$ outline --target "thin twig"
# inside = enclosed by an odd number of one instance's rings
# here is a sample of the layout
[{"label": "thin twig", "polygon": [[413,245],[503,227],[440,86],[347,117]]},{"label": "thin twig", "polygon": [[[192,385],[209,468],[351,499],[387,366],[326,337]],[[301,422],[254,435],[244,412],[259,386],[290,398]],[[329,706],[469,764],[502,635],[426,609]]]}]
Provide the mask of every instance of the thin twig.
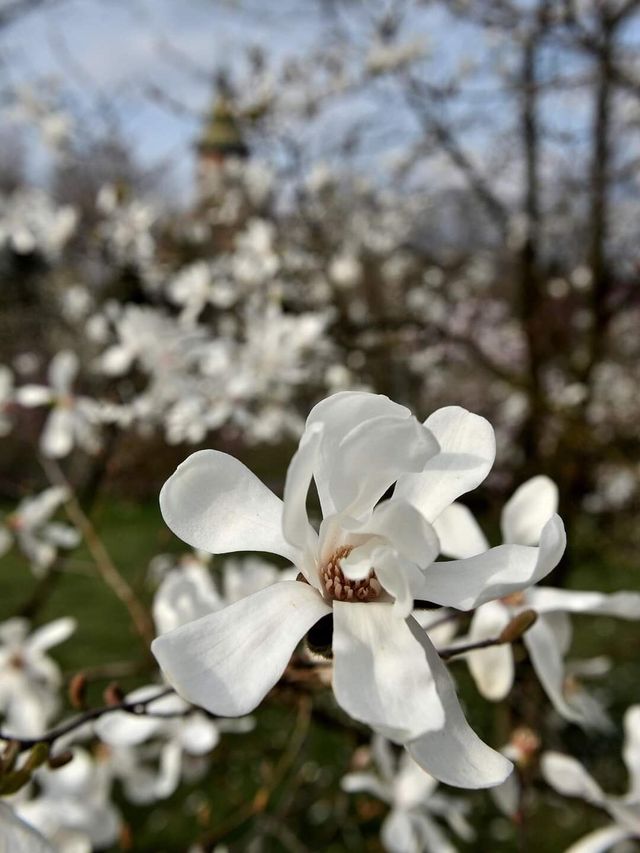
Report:
[{"label": "thin twig", "polygon": [[65,476],[58,465],[50,460],[42,459],[42,465],[51,482],[56,485],[64,486],[69,491],[64,506],[70,520],[81,532],[101,577],[128,610],[135,629],[142,641],[147,655],[151,643],[155,637],[155,630],[149,614],[131,586],[119,571],[92,523],[82,508]]}]

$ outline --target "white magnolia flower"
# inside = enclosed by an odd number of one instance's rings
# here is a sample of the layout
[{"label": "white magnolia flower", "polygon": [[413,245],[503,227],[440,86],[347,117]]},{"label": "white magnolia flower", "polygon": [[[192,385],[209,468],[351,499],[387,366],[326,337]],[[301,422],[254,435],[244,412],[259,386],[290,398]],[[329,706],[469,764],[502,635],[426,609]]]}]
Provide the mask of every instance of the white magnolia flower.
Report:
[{"label": "white magnolia flower", "polygon": [[342,788],[348,792],[365,792],[381,799],[390,805],[391,809],[382,826],[381,835],[384,848],[391,853],[454,853],[455,847],[450,843],[442,829],[434,818],[442,818],[456,834],[467,841],[472,840],[474,833],[465,818],[469,803],[435,792],[439,782],[425,772],[405,751],[397,761],[389,742],[377,735],[372,742],[372,750],[377,772],[356,772],[348,774],[342,779]]},{"label": "white magnolia flower", "polygon": [[60,522],[50,521],[51,517],[68,497],[67,488],[56,486],[47,489],[36,496],[23,499],[14,512],[5,517],[0,528],[0,557],[8,550],[14,541],[29,560],[36,575],[41,575],[53,562],[59,548],[70,549],[77,547],[81,538],[77,530],[69,525]]},{"label": "white magnolia flower", "polygon": [[109,767],[105,763],[95,760],[83,749],[75,747],[73,760],[61,768],[52,770],[44,766],[35,773],[39,788],[38,794],[32,799],[24,800],[20,795],[15,804],[17,815],[36,829],[50,841],[57,853],[85,853],[109,847],[117,841],[121,822],[118,812],[110,800],[112,778]]},{"label": "white magnolia flower", "polygon": [[[171,796],[178,786],[183,774],[185,761],[191,756],[204,756],[211,752],[219,741],[219,726],[202,712],[197,711],[189,712],[189,704],[174,693],[159,699],[149,707],[153,714],[170,716],[139,716],[119,711],[101,717],[95,724],[96,734],[104,743],[117,748],[111,757],[112,771],[122,778],[127,798],[136,803],[148,803]],[[131,692],[126,698],[129,702],[144,701],[159,693],[159,685],[148,685]]]},{"label": "white magnolia flower", "polygon": [[27,620],[14,618],[0,624],[0,714],[4,716],[2,727],[4,733],[19,737],[36,737],[45,731],[48,723],[59,707],[59,691],[62,681],[60,670],[57,665],[45,652],[67,639],[76,628],[75,621],[68,617],[63,617],[38,628],[30,634]]},{"label": "white magnolia flower", "polygon": [[31,826],[19,818],[8,804],[0,801],[0,853],[56,853],[55,848],[38,832]]},{"label": "white magnolia flower", "polygon": [[[492,427],[483,419],[457,407],[441,409],[421,425],[407,409],[380,395],[344,392],[328,398],[311,410],[298,450],[288,469],[283,502],[235,458],[217,451],[198,451],[179,467],[160,493],[162,512],[171,529],[192,546],[215,553],[246,550],[273,552],[291,560],[305,581],[282,581],[156,639],[152,647],[170,683],[188,700],[222,716],[237,716],[251,712],[279,679],[300,639],[321,619],[332,633],[334,694],[339,704],[353,717],[408,748],[416,761],[438,779],[460,786],[479,787],[500,783],[511,770],[509,762],[482,742],[467,725],[448,672],[426,634],[411,616],[414,598],[466,610],[529,586],[552,570],[566,546],[562,524],[557,515],[546,524],[539,547],[506,544],[469,560],[434,563],[440,547],[432,523],[449,504],[484,479],[494,460],[495,446]],[[305,501],[313,478],[324,517],[318,532],[309,523]],[[395,483],[391,499],[382,499]]]},{"label": "white magnolia flower", "polygon": [[40,438],[40,447],[43,455],[54,458],[64,458],[77,445],[89,453],[96,453],[101,445],[96,425],[97,415],[97,405],[91,398],[75,395],[72,386],[79,369],[79,358],[73,351],[65,350],[57,353],[51,360],[48,371],[49,385],[30,384],[24,385],[16,390],[16,399],[22,406],[33,407],[48,405],[52,407]]},{"label": "white magnolia flower", "polygon": [[622,841],[629,839],[640,839],[640,704],[628,708],[624,718],[625,732],[625,742],[623,756],[629,775],[629,790],[625,796],[613,796],[605,794],[597,783],[581,764],[572,757],[555,752],[548,752],[542,755],[541,768],[546,782],[563,796],[577,797],[605,810],[613,820],[611,824],[588,834],[568,848],[567,853],[602,853]]},{"label": "white magnolia flower", "polygon": [[[512,618],[524,609],[534,609],[538,614],[538,620],[522,637],[532,664],[544,689],[555,708],[565,719],[588,727],[606,724],[606,717],[593,698],[579,692],[570,695],[564,658],[570,646],[572,631],[569,615],[576,613],[609,615],[625,619],[640,619],[640,593],[620,592],[609,594],[534,586],[513,595],[486,603],[475,611],[466,640],[474,642],[497,636]],[[505,543],[537,544],[547,521],[556,513],[558,498],[557,486],[547,477],[537,476],[520,485],[504,508],[500,522]],[[514,677],[514,664],[512,648],[507,644],[471,652],[467,657],[470,670],[482,695],[491,701],[500,701],[510,692]],[[456,557],[466,557],[486,551],[489,546],[478,524],[465,506],[456,503],[449,506],[435,523],[443,553]]]}]

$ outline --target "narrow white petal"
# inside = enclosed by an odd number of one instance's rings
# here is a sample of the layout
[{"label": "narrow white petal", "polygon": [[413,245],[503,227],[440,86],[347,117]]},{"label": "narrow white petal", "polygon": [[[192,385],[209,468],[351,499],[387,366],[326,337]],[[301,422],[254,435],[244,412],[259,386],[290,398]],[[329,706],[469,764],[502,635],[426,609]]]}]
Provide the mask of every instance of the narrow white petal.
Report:
[{"label": "narrow white petal", "polygon": [[564,853],[604,853],[618,843],[631,837],[631,832],[623,827],[612,824],[603,828],[594,831],[585,836],[570,846]]},{"label": "narrow white petal", "polygon": [[50,363],[48,373],[51,386],[57,393],[62,394],[68,393],[77,374],[79,366],[78,356],[72,351],[68,350],[64,350],[57,353],[52,359]]},{"label": "narrow white petal", "polygon": [[331,501],[338,511],[347,513],[355,517],[368,516],[389,487],[409,472],[421,472],[439,450],[438,444],[430,431],[413,417],[384,416],[368,420],[358,425],[343,439],[330,462],[328,485]]},{"label": "narrow white petal", "polygon": [[438,604],[464,610],[472,609],[489,600],[500,598],[528,587],[547,575],[558,563],[564,553],[566,538],[563,525],[559,516],[555,516],[545,525],[539,547],[516,545],[501,545],[477,556],[462,560],[433,563],[426,571],[423,588],[414,591],[415,597],[426,599]]},{"label": "narrow white petal", "polygon": [[230,455],[213,450],[203,450],[195,453],[182,463],[164,485],[160,495],[160,506],[165,521],[174,533],[191,546],[213,553],[254,550],[279,554],[291,560],[294,555],[291,547],[284,539],[282,533],[282,502],[242,463]]},{"label": "narrow white petal", "polygon": [[538,621],[524,634],[523,641],[528,651],[532,665],[547,695],[555,708],[561,716],[568,720],[584,726],[589,726],[589,719],[585,717],[578,706],[572,706],[564,695],[565,671],[564,660],[553,629],[553,625],[548,624],[548,616],[539,616]]},{"label": "narrow white petal", "polygon": [[[370,603],[358,604],[334,602],[333,657],[333,687],[337,702],[351,716],[367,724],[390,739],[401,743],[441,726],[444,720],[443,710],[437,694],[423,644],[417,640],[408,622],[398,617],[390,604]],[[425,635],[424,643],[431,646]]]},{"label": "narrow white petal", "polygon": [[630,798],[634,798],[640,800],[640,705],[635,705],[628,708],[624,717],[625,742],[623,752],[623,757],[628,771],[630,783],[628,793]]},{"label": "narrow white petal", "polygon": [[463,494],[478,486],[487,476],[495,458],[495,438],[492,426],[483,418],[457,406],[443,408],[435,412],[425,421],[425,425],[432,433],[440,446],[440,452],[428,461],[422,473],[405,475],[399,482],[395,494],[406,499],[422,512],[428,520],[433,522],[445,508]]},{"label": "narrow white petal", "polygon": [[73,410],[64,406],[56,406],[51,411],[44,426],[40,441],[40,447],[43,454],[48,457],[57,459],[66,457],[71,451],[73,447]]},{"label": "narrow white petal", "polygon": [[323,438],[322,429],[318,426],[310,429],[303,434],[298,448],[289,465],[285,482],[282,526],[284,536],[292,549],[298,554],[304,555],[302,560],[296,560],[310,583],[315,584],[316,576],[313,570],[311,555],[316,551],[317,535],[309,523],[306,505],[307,497],[314,471],[317,465],[320,446]]},{"label": "narrow white petal", "polygon": [[[491,701],[500,701],[507,696],[513,684],[514,670],[513,652],[509,644],[472,651],[466,656],[469,669],[481,695]],[[497,637],[510,620],[509,610],[499,601],[492,601],[484,604],[475,611],[469,630],[469,640],[473,642]]]},{"label": "narrow white petal", "polygon": [[33,631],[26,643],[31,651],[45,651],[63,642],[71,636],[77,627],[77,623],[75,619],[71,617],[62,617],[48,623]]},{"label": "narrow white petal", "polygon": [[370,794],[390,804],[392,801],[392,793],[388,786],[372,773],[368,772],[354,772],[344,776],[341,781],[341,789],[348,793],[357,793],[362,792]]},{"label": "narrow white petal", "polygon": [[423,568],[431,564],[440,551],[440,544],[433,526],[410,504],[404,500],[392,498],[383,502],[376,507],[370,517],[361,522],[344,520],[343,528],[357,534],[367,534],[384,539],[402,555],[417,565]]},{"label": "narrow white petal", "polygon": [[504,542],[526,545],[537,545],[540,539],[541,533],[545,525],[557,511],[558,505],[558,489],[555,483],[548,477],[540,475],[530,479],[517,488],[503,509],[501,520],[501,527]]},{"label": "narrow white petal", "polygon": [[513,770],[512,764],[506,758],[483,742],[468,725],[458,700],[450,673],[431,644],[426,639],[426,635],[414,620],[408,620],[413,626],[414,635],[420,639],[428,659],[439,697],[445,712],[445,723],[441,730],[426,733],[407,745],[408,752],[417,763],[435,778],[444,783],[463,788],[482,788],[495,786],[503,782]]},{"label": "narrow white petal", "polygon": [[27,384],[16,389],[15,396],[16,401],[21,405],[27,407],[36,407],[48,404],[52,402],[54,396],[51,390],[47,386],[32,384]]},{"label": "narrow white petal", "polygon": [[441,545],[441,552],[444,556],[456,559],[462,559],[474,556],[488,550],[489,545],[485,536],[470,510],[462,504],[456,502],[445,508],[433,523]]},{"label": "narrow white petal", "polygon": [[389,853],[419,853],[422,849],[410,815],[405,811],[394,808],[386,818],[381,829],[381,838],[384,848]]},{"label": "narrow white petal", "polygon": [[19,818],[6,803],[0,801],[0,850],[10,853],[55,853],[54,847],[34,828]]},{"label": "narrow white petal", "polygon": [[528,592],[528,604],[542,614],[557,611],[571,613],[582,613],[608,615],[631,620],[640,619],[640,593],[623,591],[610,594],[593,591],[577,591],[561,589],[550,587],[535,587]]},{"label": "narrow white petal", "polygon": [[215,714],[226,716],[239,716],[252,711],[281,676],[300,638],[321,618],[332,611],[315,589],[304,583],[284,581],[268,587],[219,611],[176,629],[157,638],[152,645],[152,650],[170,684],[187,700]]},{"label": "narrow white petal", "polygon": [[214,722],[201,713],[195,713],[180,723],[179,740],[185,750],[192,755],[204,755],[212,751],[220,740],[219,730]]},{"label": "narrow white petal", "polygon": [[541,769],[543,777],[552,788],[564,796],[580,798],[595,804],[603,804],[604,796],[600,787],[582,765],[576,759],[564,754],[552,751],[548,751],[541,756]]}]

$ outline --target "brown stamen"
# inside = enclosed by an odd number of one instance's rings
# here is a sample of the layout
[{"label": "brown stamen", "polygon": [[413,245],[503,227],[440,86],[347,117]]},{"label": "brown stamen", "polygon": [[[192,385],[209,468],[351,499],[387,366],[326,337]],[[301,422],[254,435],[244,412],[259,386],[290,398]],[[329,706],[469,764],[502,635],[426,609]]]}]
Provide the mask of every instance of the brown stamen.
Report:
[{"label": "brown stamen", "polygon": [[351,552],[353,546],[343,546],[333,553],[329,560],[320,568],[320,578],[328,598],[335,600],[359,603],[374,601],[380,597],[381,587],[372,569],[366,578],[356,581],[346,578],[340,567],[340,561]]}]

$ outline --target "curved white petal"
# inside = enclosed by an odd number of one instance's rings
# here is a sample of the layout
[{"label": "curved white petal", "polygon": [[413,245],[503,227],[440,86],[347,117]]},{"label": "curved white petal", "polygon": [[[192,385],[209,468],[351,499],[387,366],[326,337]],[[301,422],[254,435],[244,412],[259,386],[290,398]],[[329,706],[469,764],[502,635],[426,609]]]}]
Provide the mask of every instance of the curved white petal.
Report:
[{"label": "curved white petal", "polygon": [[381,830],[381,838],[384,848],[389,853],[419,853],[422,849],[410,815],[403,810],[393,809],[384,820]]},{"label": "curved white petal", "polygon": [[343,439],[329,463],[328,486],[331,501],[338,512],[344,512],[356,517],[368,516],[378,501],[392,484],[409,472],[422,472],[430,459],[438,453],[440,447],[431,432],[414,417],[384,416],[370,419],[354,427],[348,435]]},{"label": "curved white petal", "polygon": [[529,591],[527,597],[529,606],[533,607],[538,613],[551,613],[557,611],[569,613],[582,613],[608,615],[631,620],[640,619],[640,593],[623,591],[607,594],[595,591],[578,591],[562,589],[551,587],[535,587]]},{"label": "curved white petal", "polygon": [[392,800],[392,793],[388,786],[372,773],[368,772],[354,772],[345,775],[341,781],[341,789],[348,793],[355,793],[362,792],[370,794],[385,802],[391,804]]},{"label": "curved white petal", "polygon": [[512,764],[506,758],[483,742],[468,725],[459,703],[450,673],[416,622],[410,618],[408,623],[424,648],[434,679],[437,692],[445,714],[445,725],[439,730],[426,733],[406,745],[409,753],[416,762],[435,778],[444,783],[463,788],[482,788],[494,786],[503,782],[512,771]]},{"label": "curved white petal", "polygon": [[346,391],[331,395],[320,402],[312,409],[306,421],[305,432],[316,425],[321,426],[323,435],[321,454],[317,469],[314,473],[321,506],[324,518],[338,511],[330,495],[328,477],[334,463],[339,445],[352,429],[365,421],[384,416],[393,416],[399,419],[411,418],[411,413],[407,408],[392,401],[387,397],[366,392],[356,392]]},{"label": "curved white petal", "polygon": [[169,572],[163,580],[156,592],[153,603],[153,616],[157,632],[162,634],[188,623],[223,607],[223,602],[206,567],[194,562]]},{"label": "curved white petal", "polygon": [[10,853],[55,853],[55,848],[35,829],[16,815],[7,803],[0,802],[0,850]]},{"label": "curved white petal", "polygon": [[321,618],[332,611],[315,589],[303,582],[283,581],[268,587],[219,611],[158,637],[152,644],[152,650],[169,682],[183,697],[213,713],[225,716],[239,716],[252,711],[281,676],[300,638]]},{"label": "curved white petal", "polygon": [[32,384],[26,384],[16,389],[15,396],[16,401],[21,405],[27,407],[36,407],[48,404],[52,402],[54,396],[51,390],[47,386]]},{"label": "curved white petal", "polygon": [[488,550],[489,544],[484,534],[470,510],[462,504],[455,502],[444,509],[434,522],[433,526],[438,536],[441,546],[440,551],[444,556],[456,559],[462,559],[474,556]]},{"label": "curved white petal", "polygon": [[[466,657],[469,669],[481,695],[491,701],[500,701],[507,696],[513,684],[514,672],[513,652],[510,645],[506,644],[470,652]],[[469,630],[469,640],[476,641],[497,637],[510,620],[510,612],[500,601],[492,601],[484,604],[475,611]]]},{"label": "curved white petal", "polygon": [[570,846],[564,853],[604,853],[618,843],[631,837],[631,832],[623,827],[612,824],[603,828],[594,831],[585,836]]},{"label": "curved white petal", "polygon": [[623,750],[623,757],[628,771],[630,784],[628,794],[629,798],[634,798],[640,800],[640,705],[635,705],[628,708],[624,716],[625,743]]},{"label": "curved white petal", "polygon": [[220,737],[219,731],[214,722],[201,713],[195,713],[182,722],[179,731],[179,740],[185,750],[192,755],[204,755],[212,751],[219,741]]},{"label": "curved white petal", "polygon": [[463,494],[478,486],[487,476],[495,458],[495,438],[492,426],[483,418],[459,407],[451,406],[436,411],[425,421],[425,425],[432,433],[440,446],[440,452],[428,461],[422,473],[405,475],[398,483],[395,493],[396,497],[403,497],[419,509],[428,520],[433,522],[443,510]]},{"label": "curved white petal", "polygon": [[57,459],[66,457],[73,449],[74,435],[74,417],[72,409],[65,406],[56,406],[51,411],[44,426],[40,439],[40,447],[43,454],[48,457]]},{"label": "curved white petal", "polygon": [[[391,605],[383,603],[369,603],[359,604],[334,602],[333,660],[333,687],[337,702],[350,716],[367,724],[390,739],[402,743],[443,724],[444,716],[423,647],[416,639],[408,621],[398,618]],[[430,644],[425,635],[425,643]]]},{"label": "curved white petal", "polygon": [[282,524],[283,534],[292,549],[303,557],[296,560],[308,581],[314,585],[319,584],[313,564],[317,541],[317,535],[309,522],[306,505],[307,497],[314,471],[316,467],[321,443],[323,438],[322,429],[319,425],[305,432],[301,438],[299,446],[288,467],[285,484]]},{"label": "curved white petal", "polygon": [[256,550],[278,554],[293,560],[294,552],[282,535],[282,502],[242,463],[230,455],[214,450],[203,450],[193,454],[179,466],[163,487],[160,496],[160,506],[165,522],[178,537],[192,546],[213,553]]},{"label": "curved white petal", "polygon": [[590,719],[583,713],[578,705],[573,706],[564,695],[565,668],[561,649],[558,644],[553,625],[548,623],[549,616],[538,616],[537,622],[523,635],[523,641],[528,651],[531,662],[541,684],[554,707],[562,717],[577,724],[589,727]]},{"label": "curved white petal", "polygon": [[462,560],[433,563],[425,572],[423,588],[414,591],[415,597],[425,599],[444,606],[449,606],[464,610],[472,609],[487,601],[505,596],[528,587],[547,575],[558,563],[564,553],[566,538],[563,524],[559,516],[554,516],[544,528],[539,546],[501,545],[477,556]]},{"label": "curved white petal", "polygon": [[63,642],[71,636],[77,627],[77,623],[75,619],[71,617],[61,617],[34,630],[26,643],[31,651],[45,651]]},{"label": "curved white petal", "polygon": [[555,483],[547,476],[539,475],[530,479],[517,488],[503,509],[501,520],[501,528],[504,542],[526,545],[537,545],[540,539],[541,533],[545,525],[557,511],[558,505],[558,489]]},{"label": "curved white petal", "polygon": [[49,366],[48,374],[51,387],[59,394],[67,394],[77,374],[79,366],[78,356],[72,350],[64,350],[57,353],[52,359]]},{"label": "curved white petal", "polygon": [[596,804],[602,804],[605,798],[601,789],[592,777],[578,761],[570,756],[549,750],[542,755],[540,764],[543,777],[552,788],[564,796],[580,798],[588,802]]},{"label": "curved white petal", "polygon": [[[423,568],[431,564],[440,551],[440,544],[433,526],[410,504],[404,500],[392,498],[383,502],[376,506],[371,516],[362,522],[346,519],[342,522],[343,529],[358,534],[366,534],[386,540],[390,545],[407,559]],[[348,557],[344,562],[348,564]]]}]

